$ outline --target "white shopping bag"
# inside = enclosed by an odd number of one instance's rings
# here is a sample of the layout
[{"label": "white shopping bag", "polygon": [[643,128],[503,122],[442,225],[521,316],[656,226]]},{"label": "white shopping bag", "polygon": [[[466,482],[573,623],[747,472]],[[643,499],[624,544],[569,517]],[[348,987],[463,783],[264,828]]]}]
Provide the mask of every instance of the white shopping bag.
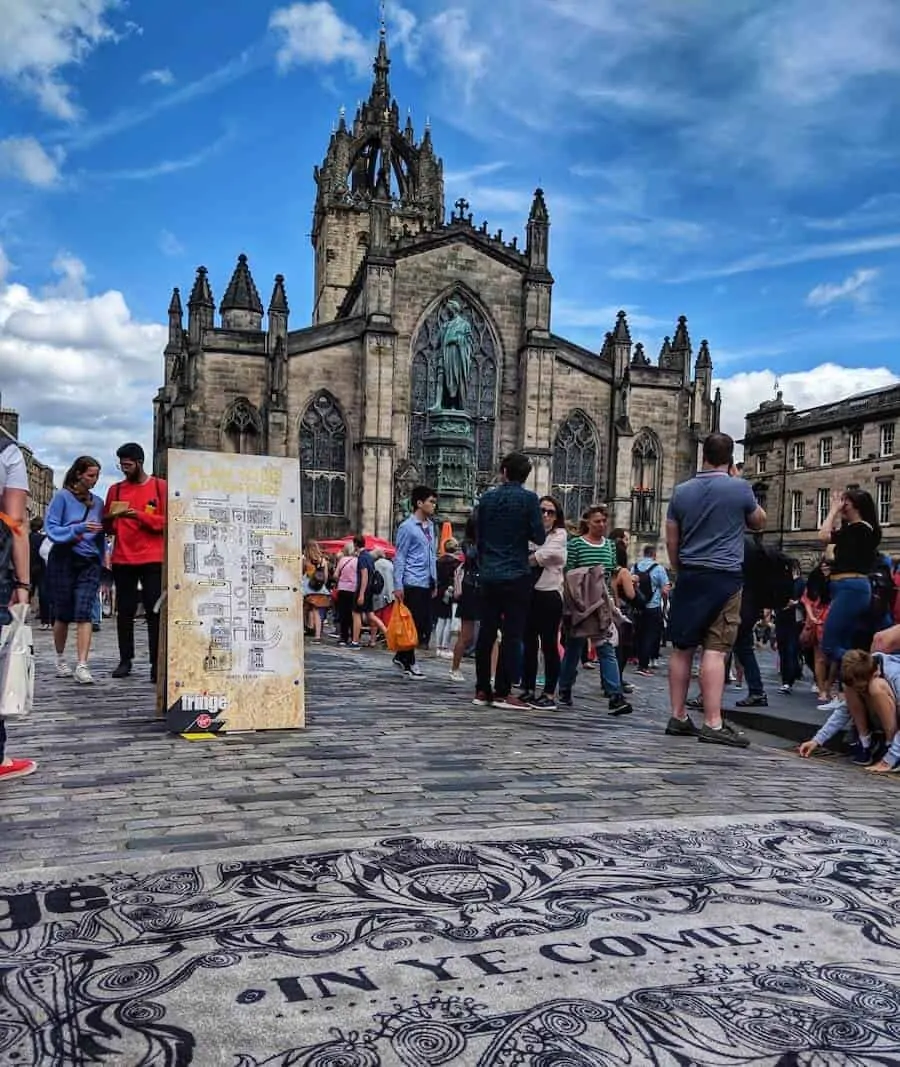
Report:
[{"label": "white shopping bag", "polygon": [[11,718],[24,716],[31,710],[34,690],[34,660],[32,630],[27,623],[28,605],[17,604],[9,608],[14,620],[0,632],[0,718]]}]

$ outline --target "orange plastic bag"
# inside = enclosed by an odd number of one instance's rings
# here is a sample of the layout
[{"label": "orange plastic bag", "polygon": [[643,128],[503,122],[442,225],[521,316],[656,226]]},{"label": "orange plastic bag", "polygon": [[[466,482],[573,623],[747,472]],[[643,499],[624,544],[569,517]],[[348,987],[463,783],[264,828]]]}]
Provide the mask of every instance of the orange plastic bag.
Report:
[{"label": "orange plastic bag", "polygon": [[387,628],[386,641],[388,649],[394,653],[414,650],[418,647],[419,639],[414,619],[408,607],[400,602],[396,602]]}]

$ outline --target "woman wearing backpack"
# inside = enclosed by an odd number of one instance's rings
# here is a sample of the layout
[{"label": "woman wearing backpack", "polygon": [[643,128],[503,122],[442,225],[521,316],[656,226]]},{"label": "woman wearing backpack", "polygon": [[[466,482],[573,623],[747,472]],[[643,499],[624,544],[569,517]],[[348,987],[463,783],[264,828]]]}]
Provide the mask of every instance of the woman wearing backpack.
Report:
[{"label": "woman wearing backpack", "polygon": [[329,608],[331,600],[328,590],[330,571],[327,559],[317,541],[309,541],[303,559],[303,581],[302,586],[304,610],[306,617],[306,627],[313,632],[313,639],[319,642],[322,638],[323,614]]}]

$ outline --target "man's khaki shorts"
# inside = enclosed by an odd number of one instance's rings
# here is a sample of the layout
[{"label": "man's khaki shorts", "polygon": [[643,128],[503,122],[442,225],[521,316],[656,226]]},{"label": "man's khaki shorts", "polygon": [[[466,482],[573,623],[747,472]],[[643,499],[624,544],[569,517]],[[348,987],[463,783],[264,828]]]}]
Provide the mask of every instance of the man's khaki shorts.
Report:
[{"label": "man's khaki shorts", "polygon": [[731,652],[738,634],[741,618],[742,592],[741,589],[731,596],[707,630],[703,638],[702,645],[703,649],[727,654]]}]

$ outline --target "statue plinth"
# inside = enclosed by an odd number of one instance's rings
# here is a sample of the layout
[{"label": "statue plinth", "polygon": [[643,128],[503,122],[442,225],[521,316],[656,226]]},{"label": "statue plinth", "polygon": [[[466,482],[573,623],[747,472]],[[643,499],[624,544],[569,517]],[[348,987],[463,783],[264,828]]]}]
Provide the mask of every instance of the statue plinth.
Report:
[{"label": "statue plinth", "polygon": [[428,413],[426,430],[423,440],[424,479],[438,492],[438,509],[442,518],[457,525],[463,524],[474,506],[475,498],[475,447],[474,420],[468,412],[460,410],[434,409]]}]

